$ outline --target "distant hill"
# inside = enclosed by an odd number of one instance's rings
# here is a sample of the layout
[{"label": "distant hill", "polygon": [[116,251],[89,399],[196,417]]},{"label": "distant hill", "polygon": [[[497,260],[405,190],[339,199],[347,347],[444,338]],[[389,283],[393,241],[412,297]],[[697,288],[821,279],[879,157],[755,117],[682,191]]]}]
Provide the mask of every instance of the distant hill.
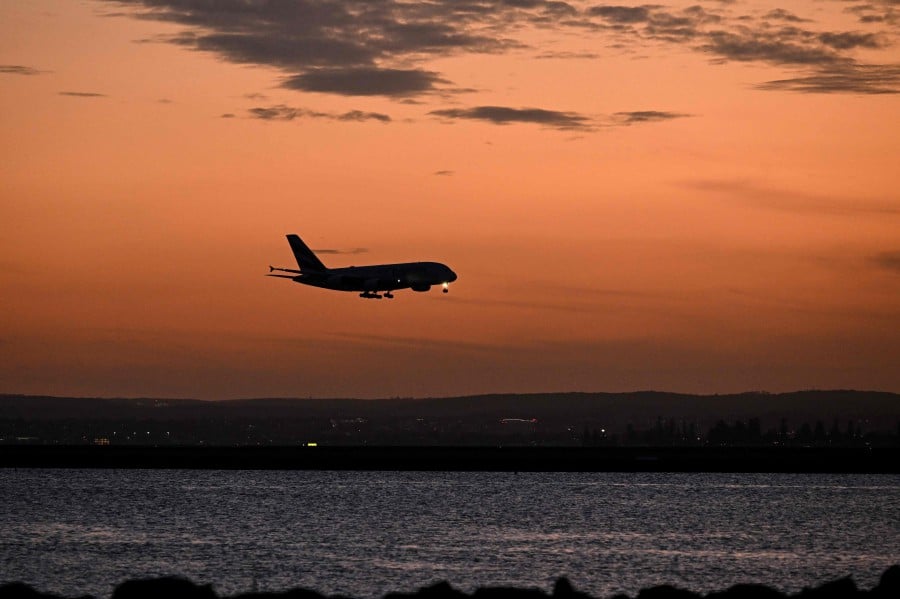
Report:
[{"label": "distant hill", "polygon": [[491,422],[503,419],[536,419],[542,423],[557,425],[599,425],[611,430],[623,429],[628,423],[640,428],[651,426],[659,419],[685,421],[708,425],[718,420],[729,422],[757,418],[766,426],[775,426],[783,418],[793,423],[823,421],[829,424],[835,419],[843,423],[850,420],[868,423],[868,428],[877,427],[894,430],[900,420],[900,393],[844,390],[811,390],[785,393],[752,392],[722,395],[693,395],[661,392],[500,394],[422,399],[401,398],[370,400],[348,399],[303,399],[269,398],[211,401],[184,399],[133,399],[0,395],[0,419],[47,420],[78,419],[103,420],[162,420],[169,421],[203,419],[364,419],[368,421],[399,421],[421,419],[440,421],[454,420]]}]

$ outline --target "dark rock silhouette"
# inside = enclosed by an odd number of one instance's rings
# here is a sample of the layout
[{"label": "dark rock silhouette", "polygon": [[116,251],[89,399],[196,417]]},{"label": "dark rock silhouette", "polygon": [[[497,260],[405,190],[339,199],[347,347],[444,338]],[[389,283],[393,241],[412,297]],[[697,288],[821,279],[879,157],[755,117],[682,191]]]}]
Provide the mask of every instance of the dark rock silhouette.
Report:
[{"label": "dark rock silhouette", "polygon": [[174,577],[163,577],[165,578],[131,580],[122,583],[115,588],[111,599],[157,599],[177,597],[187,599],[218,599],[210,585],[197,585],[187,579]]},{"label": "dark rock silhouette", "polygon": [[[739,584],[722,591],[712,592],[704,595],[669,585],[653,586],[639,591],[635,599],[900,599],[900,565],[893,565],[883,573],[877,586],[868,591],[858,589],[852,578],[846,577],[824,583],[818,586],[805,589],[791,596],[762,584]],[[534,588],[498,587],[481,587],[470,595],[456,589],[446,582],[440,582],[411,593],[388,593],[383,599],[595,599],[590,595],[576,590],[565,577],[556,581],[551,595]],[[115,588],[111,599],[220,599],[209,584],[198,585],[184,578],[166,577],[126,581]],[[293,589],[279,592],[251,592],[230,596],[222,599],[353,599],[339,596],[328,597],[315,591],[304,589]],[[0,599],[62,599],[59,595],[41,592],[23,583],[14,582],[0,585]],[[618,594],[608,599],[631,599],[628,595]],[[78,599],[93,599],[90,595]]]},{"label": "dark rock silhouette", "polygon": [[276,592],[251,592],[235,596],[229,599],[325,599],[325,596],[317,592],[305,589],[293,589],[291,590]]},{"label": "dark rock silhouette", "polygon": [[590,595],[574,589],[569,580],[565,577],[561,577],[555,583],[552,595],[554,599],[592,599]]},{"label": "dark rock silhouette", "polygon": [[884,599],[900,597],[900,565],[893,565],[886,570],[882,575],[878,586],[874,588],[871,592],[872,597],[879,599]]},{"label": "dark rock silhouette", "polygon": [[661,585],[650,587],[646,589],[642,589],[638,594],[637,599],[700,599],[701,595],[693,592],[669,585]]},{"label": "dark rock silhouette", "polygon": [[806,588],[794,597],[798,599],[851,599],[861,595],[852,578],[846,577],[840,579],[828,582],[814,588]]},{"label": "dark rock silhouette", "polygon": [[463,599],[468,597],[466,594],[453,588],[447,581],[442,581],[433,585],[419,589],[419,591],[412,593],[390,593],[386,595],[384,599]]},{"label": "dark rock silhouette", "polygon": [[475,599],[548,599],[548,595],[539,589],[533,588],[499,587],[483,587],[475,590],[472,596]]}]

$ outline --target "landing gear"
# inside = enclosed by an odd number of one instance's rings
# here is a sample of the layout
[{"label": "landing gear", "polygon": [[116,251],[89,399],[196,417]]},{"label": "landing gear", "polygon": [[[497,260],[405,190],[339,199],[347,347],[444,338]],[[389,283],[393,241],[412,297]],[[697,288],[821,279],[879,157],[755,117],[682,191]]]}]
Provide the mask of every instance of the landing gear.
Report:
[{"label": "landing gear", "polygon": [[389,291],[385,291],[382,296],[376,291],[365,291],[358,297],[369,299],[380,299],[383,297],[389,299],[393,299],[394,295]]},{"label": "landing gear", "polygon": [[442,285],[442,292],[445,293],[445,294],[449,292],[449,284],[446,282],[445,281]]}]

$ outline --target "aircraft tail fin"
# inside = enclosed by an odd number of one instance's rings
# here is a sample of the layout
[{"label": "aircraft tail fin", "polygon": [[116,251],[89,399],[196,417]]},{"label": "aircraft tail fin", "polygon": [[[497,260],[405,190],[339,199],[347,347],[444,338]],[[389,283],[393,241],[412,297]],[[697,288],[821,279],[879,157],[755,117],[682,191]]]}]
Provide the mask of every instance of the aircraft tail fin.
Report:
[{"label": "aircraft tail fin", "polygon": [[299,267],[303,271],[327,271],[327,268],[301,239],[298,235],[290,234],[286,236]]}]

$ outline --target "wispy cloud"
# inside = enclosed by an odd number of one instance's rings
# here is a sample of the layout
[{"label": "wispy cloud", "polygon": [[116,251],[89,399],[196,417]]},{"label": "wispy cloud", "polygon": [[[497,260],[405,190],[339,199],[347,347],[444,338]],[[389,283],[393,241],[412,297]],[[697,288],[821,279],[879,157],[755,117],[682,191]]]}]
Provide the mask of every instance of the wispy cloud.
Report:
[{"label": "wispy cloud", "polygon": [[107,97],[106,94],[93,92],[67,91],[60,91],[58,95],[66,96],[84,98],[98,98]]},{"label": "wispy cloud", "polygon": [[470,108],[459,108],[436,110],[428,114],[445,119],[483,120],[498,125],[506,125],[514,123],[530,123],[564,131],[593,131],[602,127],[628,126],[633,124],[659,122],[692,116],[685,113],[652,110],[644,111],[629,111],[617,112],[609,116],[589,116],[575,112],[552,110],[537,108],[517,108],[498,106],[479,106]]},{"label": "wispy cloud", "polygon": [[682,113],[659,111],[633,111],[629,112],[618,112],[613,114],[614,120],[625,125],[629,125],[639,123],[656,122],[688,117],[692,115]]},{"label": "wispy cloud", "polygon": [[787,10],[779,8],[771,10],[764,15],[764,19],[775,20],[798,23],[803,22],[810,22],[810,19],[802,18]]},{"label": "wispy cloud", "polygon": [[758,85],[759,90],[782,90],[809,93],[846,93],[869,94],[893,94],[900,93],[900,65],[844,65],[836,68],[822,69],[811,74],[765,82]]},{"label": "wispy cloud", "polygon": [[0,74],[9,74],[30,76],[42,74],[46,73],[48,71],[43,71],[35,68],[21,65],[0,65]]},{"label": "wispy cloud", "polygon": [[875,255],[872,259],[875,264],[883,268],[893,271],[898,274],[900,274],[900,251],[886,251]]},{"label": "wispy cloud", "polygon": [[354,255],[361,254],[370,252],[368,248],[356,247],[358,248],[340,249],[317,249],[313,250],[316,254],[331,255]]},{"label": "wispy cloud", "polygon": [[683,182],[679,185],[695,190],[716,195],[723,198],[735,198],[749,206],[787,211],[827,215],[848,215],[896,216],[900,215],[900,205],[894,200],[882,200],[870,198],[828,196],[787,189],[780,189],[767,186],[763,183],[747,180],[694,180]]},{"label": "wispy cloud", "polygon": [[550,110],[535,108],[515,108],[499,106],[478,106],[470,108],[456,108],[431,111],[429,114],[447,119],[465,119],[486,121],[499,125],[507,125],[513,123],[531,123],[562,130],[579,130],[592,128],[592,123],[589,117],[574,112]]},{"label": "wispy cloud", "polygon": [[302,118],[323,119],[350,122],[376,121],[386,123],[391,121],[390,116],[386,114],[356,110],[340,113],[332,113],[292,107],[284,105],[276,105],[268,107],[256,107],[248,110],[251,117],[263,120],[278,120],[289,121]]}]

